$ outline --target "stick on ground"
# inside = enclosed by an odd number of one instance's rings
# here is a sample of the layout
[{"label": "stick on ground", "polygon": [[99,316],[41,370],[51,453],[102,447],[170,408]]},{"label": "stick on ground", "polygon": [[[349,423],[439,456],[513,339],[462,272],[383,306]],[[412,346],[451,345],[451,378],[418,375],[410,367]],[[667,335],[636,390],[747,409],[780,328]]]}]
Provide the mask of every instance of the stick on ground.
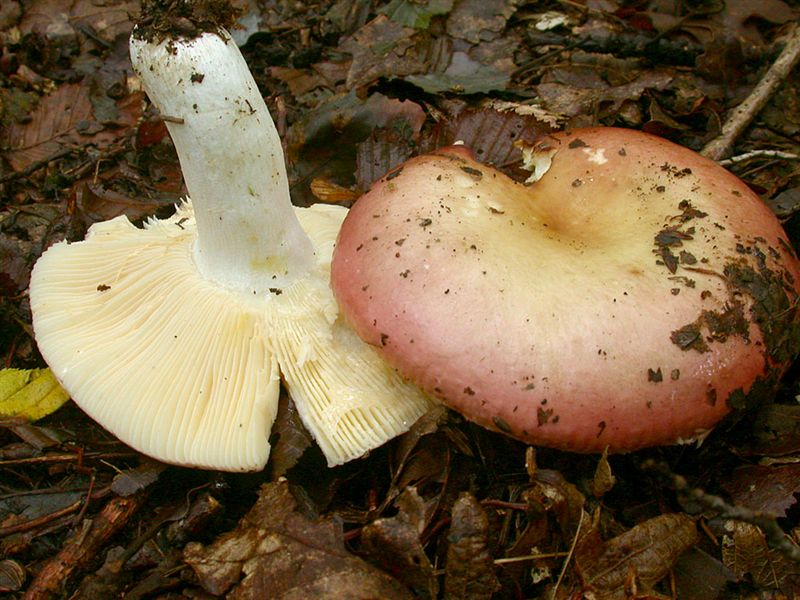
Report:
[{"label": "stick on ground", "polygon": [[736,140],[739,136],[766,104],[769,99],[778,87],[788,76],[800,59],[800,27],[795,25],[788,37],[787,42],[782,52],[767,72],[744,101],[732,111],[722,128],[721,134],[707,144],[700,153],[713,160],[721,160],[729,155]]},{"label": "stick on ground", "polygon": [[127,498],[118,497],[110,500],[84,531],[77,532],[64,546],[59,553],[45,564],[27,590],[23,600],[50,600],[60,597],[64,590],[68,579],[85,568],[98,554],[118,531],[125,526],[144,500],[145,494],[137,494]]}]

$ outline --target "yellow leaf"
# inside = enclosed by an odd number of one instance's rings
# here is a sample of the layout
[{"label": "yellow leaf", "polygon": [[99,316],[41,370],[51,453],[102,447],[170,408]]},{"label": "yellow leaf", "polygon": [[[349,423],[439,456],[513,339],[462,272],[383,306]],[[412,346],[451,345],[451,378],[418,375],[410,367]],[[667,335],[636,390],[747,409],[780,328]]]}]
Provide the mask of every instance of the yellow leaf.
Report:
[{"label": "yellow leaf", "polygon": [[29,370],[11,369],[0,369],[0,417],[24,417],[32,421],[37,420],[57,410],[69,399],[69,395],[60,385],[50,370],[45,368]]}]

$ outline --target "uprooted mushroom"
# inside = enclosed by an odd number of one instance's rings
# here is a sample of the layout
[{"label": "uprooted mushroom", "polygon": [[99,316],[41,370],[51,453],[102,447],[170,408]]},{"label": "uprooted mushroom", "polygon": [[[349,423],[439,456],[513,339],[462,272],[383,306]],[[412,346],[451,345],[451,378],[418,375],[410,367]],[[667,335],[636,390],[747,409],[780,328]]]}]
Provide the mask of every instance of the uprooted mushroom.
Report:
[{"label": "uprooted mushroom", "polygon": [[800,264],[777,219],[742,181],[711,161],[663,139],[626,129],[595,128],[555,134],[523,149],[534,175],[522,184],[475,160],[466,148],[455,146],[412,159],[385,176],[354,205],[342,226],[332,262],[332,287],[344,314],[359,334],[409,379],[477,423],[530,443],[577,451],[625,451],[700,438],[731,410],[753,401],[772,388],[800,349]]},{"label": "uprooted mushroom", "polygon": [[301,417],[332,466],[353,459],[406,430],[429,406],[429,400],[415,387],[405,382],[341,320],[329,284],[330,257],[339,226],[347,211],[341,207],[320,205],[305,209],[291,207],[280,139],[264,102],[238,48],[224,31],[177,39],[158,40],[152,31],[138,30],[130,40],[133,65],[154,105],[167,117],[190,197],[170,219],[149,221],[141,230],[122,217],[94,225],[83,242],[52,245],[35,265],[29,290],[36,340],[45,360],[79,406],[122,440],[141,451],[165,462],[235,471],[259,469],[268,461],[270,429],[276,414],[282,377]]}]

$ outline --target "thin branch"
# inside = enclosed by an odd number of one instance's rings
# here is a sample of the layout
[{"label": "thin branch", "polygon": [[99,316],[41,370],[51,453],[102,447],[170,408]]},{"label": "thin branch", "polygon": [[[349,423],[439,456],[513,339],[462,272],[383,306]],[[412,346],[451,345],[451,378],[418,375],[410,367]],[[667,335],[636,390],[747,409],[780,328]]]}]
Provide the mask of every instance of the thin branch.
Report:
[{"label": "thin branch", "polygon": [[118,458],[130,458],[140,456],[140,454],[132,451],[125,451],[121,452],[86,452],[82,456],[77,453],[55,454],[48,454],[40,456],[16,459],[8,459],[0,460],[0,467],[4,467],[37,464],[43,464],[67,462],[76,462],[80,460]]},{"label": "thin branch", "polygon": [[85,507],[92,501],[102,499],[110,493],[110,487],[103,488],[94,493],[90,490],[86,495],[85,499],[79,499],[64,508],[55,511],[30,520],[0,528],[0,538],[16,533],[20,533],[40,528],[67,515],[77,512],[81,516],[85,511]]},{"label": "thin branch", "polygon": [[788,37],[787,42],[782,52],[750,94],[739,106],[735,108],[724,124],[720,135],[706,145],[700,153],[713,160],[719,160],[730,154],[732,147],[739,136],[766,104],[774,92],[787,77],[800,59],[800,27],[795,26]]},{"label": "thin branch", "polygon": [[698,503],[701,507],[717,512],[721,518],[738,520],[752,524],[761,529],[765,536],[769,546],[779,551],[790,560],[800,563],[800,548],[788,536],[778,523],[776,518],[773,514],[752,510],[742,506],[732,505],[720,497],[690,486],[685,478],[672,472],[667,464],[650,459],[640,465],[643,470],[654,472],[667,481],[668,485],[680,495]]},{"label": "thin branch", "polygon": [[532,560],[541,560],[551,558],[560,558],[569,556],[570,552],[553,552],[547,553],[532,554],[519,556],[494,559],[494,564],[501,565],[527,561]]},{"label": "thin branch", "polygon": [[45,167],[51,162],[64,157],[80,148],[75,147],[65,147],[60,149],[43,159],[34,162],[30,164],[22,170],[13,172],[2,176],[0,176],[0,184],[7,183],[22,177],[26,177],[38,170]]},{"label": "thin branch", "polygon": [[583,523],[585,518],[589,518],[587,514],[582,510],[581,515],[571,546],[563,563],[562,568],[550,596],[554,600],[557,596],[557,592],[566,574],[568,566],[572,559],[580,536]]},{"label": "thin branch", "polygon": [[54,600],[61,597],[69,579],[86,568],[93,562],[115,534],[125,526],[143,503],[147,495],[141,493],[125,498],[119,497],[111,499],[91,521],[86,521],[84,527],[75,532],[71,538],[67,540],[58,554],[46,561],[31,583],[24,596],[24,600]]},{"label": "thin branch", "polygon": [[737,163],[746,161],[755,158],[776,158],[784,160],[796,160],[800,159],[800,155],[788,152],[773,150],[756,150],[731,157],[727,159],[716,161],[722,166],[728,166]]}]

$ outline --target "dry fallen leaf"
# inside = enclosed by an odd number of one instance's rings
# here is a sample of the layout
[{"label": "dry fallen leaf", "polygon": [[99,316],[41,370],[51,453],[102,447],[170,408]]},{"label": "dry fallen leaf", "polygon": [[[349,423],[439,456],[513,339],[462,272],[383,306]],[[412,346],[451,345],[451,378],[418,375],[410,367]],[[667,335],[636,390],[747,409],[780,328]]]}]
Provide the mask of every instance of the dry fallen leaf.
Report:
[{"label": "dry fallen leaf", "polygon": [[626,598],[633,576],[639,590],[647,592],[666,575],[682,552],[697,544],[697,531],[693,520],[682,513],[661,515],[643,522],[622,534],[604,542],[595,528],[590,531],[579,540],[575,550],[575,567],[581,579],[584,591],[591,591],[598,600],[622,600]]},{"label": "dry fallen leaf", "polygon": [[419,496],[415,488],[409,487],[397,499],[396,504],[399,510],[397,516],[378,519],[364,527],[361,536],[363,553],[372,561],[410,587],[417,598],[437,598],[438,584],[434,569],[427,556],[420,540],[420,536],[425,526],[427,512],[424,500]]},{"label": "dry fallen leaf", "polygon": [[[5,146],[9,150],[3,155],[15,171],[23,170],[35,162],[52,158],[72,147],[81,147],[90,144],[103,148],[119,142],[120,136],[118,132],[98,123],[91,100],[91,85],[85,80],[80,83],[62,85],[43,98],[25,123],[11,125],[6,132],[7,138]],[[141,114],[141,94],[135,92],[118,101],[119,117],[113,127],[133,127]]]},{"label": "dry fallen leaf", "polygon": [[355,175],[357,190],[366,191],[373,183],[394,168],[400,165],[412,156],[416,148],[416,134],[409,127],[394,127],[374,130],[371,135],[357,146],[356,167]]},{"label": "dry fallen leaf", "polygon": [[108,43],[112,42],[118,35],[127,34],[133,27],[131,16],[136,14],[140,8],[139,3],[132,0],[110,0],[103,2],[92,0],[74,0],[67,3],[62,0],[35,0],[27,6],[19,29],[26,34],[36,30],[46,32],[51,39],[68,36],[76,36],[79,31],[90,31],[99,38]]},{"label": "dry fallen leaf", "polygon": [[134,468],[119,472],[111,484],[111,490],[121,497],[129,497],[143,490],[156,482],[161,474],[167,466],[152,459],[144,458],[140,464]]},{"label": "dry fallen leaf", "polygon": [[529,505],[540,507],[556,519],[562,536],[564,540],[572,540],[579,528],[584,514],[585,498],[575,485],[567,481],[559,471],[547,469],[537,469],[535,477],[535,485],[526,493]]},{"label": "dry fallen leaf", "polygon": [[411,101],[401,101],[376,93],[363,100],[355,92],[344,95],[337,95],[322,103],[313,111],[309,111],[305,117],[292,124],[287,136],[287,159],[290,170],[293,202],[298,205],[308,205],[316,201],[309,189],[311,180],[321,178],[340,185],[349,186],[354,182],[353,174],[356,170],[356,145],[367,139],[375,129],[384,128],[401,131],[412,139],[416,139],[425,119],[425,114],[421,106]]},{"label": "dry fallen leaf", "polygon": [[499,587],[499,582],[495,572],[494,562],[489,552],[489,522],[486,514],[477,499],[471,494],[466,492],[461,494],[452,509],[445,574],[445,598],[451,599],[474,600],[489,599]]},{"label": "dry fallen leaf", "polygon": [[599,498],[612,489],[616,482],[616,479],[609,464],[607,450],[604,451],[599,460],[592,480],[591,487],[592,495]]},{"label": "dry fallen leaf", "polygon": [[276,600],[301,599],[361,599],[376,598],[404,600],[413,598],[399,582],[345,551],[341,528],[332,520],[316,520],[300,513],[286,480],[263,485],[258,500],[233,531],[224,534],[206,548],[197,542],[187,544],[183,557],[195,572],[201,585],[211,594],[220,595],[229,592],[227,597],[232,599],[263,598],[265,590],[269,590],[269,597]]},{"label": "dry fallen leaf", "polygon": [[275,480],[283,476],[296,465],[307,449],[313,446],[313,439],[306,429],[299,416],[296,407],[287,394],[282,390],[279,400],[278,412],[270,434],[270,441],[271,451],[268,465],[271,479]]},{"label": "dry fallen leaf", "polygon": [[384,15],[379,15],[352,35],[344,39],[338,48],[343,52],[351,54],[353,58],[347,77],[347,88],[352,89],[366,85],[381,77],[398,77],[423,71],[425,53],[414,29],[400,25]]},{"label": "dry fallen leaf", "polygon": [[741,579],[749,576],[756,585],[771,589],[779,589],[794,598],[800,591],[800,566],[786,558],[782,553],[769,547],[764,535],[758,527],[745,522],[729,520],[725,525],[726,533],[722,542],[722,562]]},{"label": "dry fallen leaf", "polygon": [[429,27],[431,20],[434,16],[446,14],[453,8],[454,0],[427,0],[423,3],[418,0],[392,0],[387,4],[378,10],[379,12],[388,16],[395,22],[407,27],[412,27],[416,29],[426,29]]},{"label": "dry fallen leaf", "polygon": [[796,494],[800,493],[800,464],[794,463],[780,465],[744,465],[734,470],[720,485],[729,493],[734,503],[755,511],[770,513],[780,517],[785,517],[788,509],[797,503]]},{"label": "dry fallen leaf", "polygon": [[712,554],[696,546],[680,556],[673,570],[678,598],[720,598],[725,587],[736,581],[734,574],[717,558],[716,553]]},{"label": "dry fallen leaf", "polygon": [[747,447],[739,450],[748,455],[757,455],[780,456],[789,455],[800,451],[800,405],[769,404],[760,408],[754,416],[752,428],[752,435]]},{"label": "dry fallen leaf", "polygon": [[513,144],[519,140],[533,142],[558,128],[558,120],[540,108],[523,105],[499,102],[477,109],[470,108],[462,110],[439,123],[430,138],[422,141],[426,149],[431,150],[437,147],[460,141],[472,150],[480,161],[504,169],[515,163],[519,164],[523,155]]},{"label": "dry fallen leaf", "polygon": [[495,39],[501,36],[508,20],[517,11],[516,2],[510,2],[506,0],[462,0],[452,10],[447,21],[446,27],[449,35],[477,44]]}]

